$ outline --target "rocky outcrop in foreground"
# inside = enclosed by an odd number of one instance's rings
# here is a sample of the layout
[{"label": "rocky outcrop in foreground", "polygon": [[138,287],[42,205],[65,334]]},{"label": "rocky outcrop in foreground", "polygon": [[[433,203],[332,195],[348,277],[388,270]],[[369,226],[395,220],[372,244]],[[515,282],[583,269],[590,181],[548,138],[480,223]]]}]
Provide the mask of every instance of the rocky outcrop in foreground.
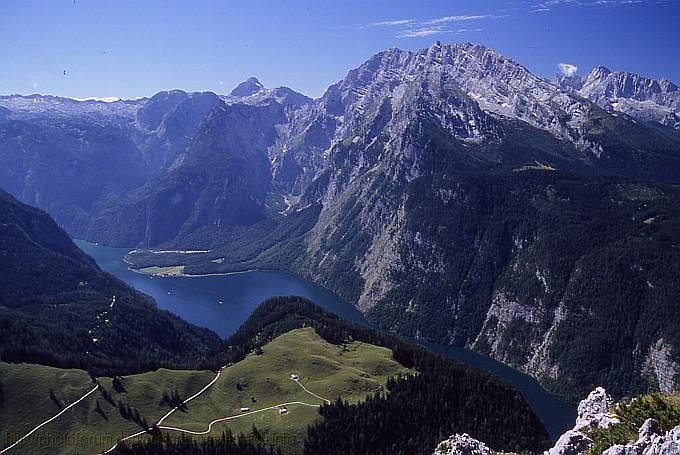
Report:
[{"label": "rocky outcrop in foreground", "polygon": [[[584,455],[593,442],[588,436],[588,432],[597,428],[608,428],[619,424],[620,422],[616,415],[610,412],[613,402],[611,398],[602,387],[598,387],[584,400],[578,405],[578,416],[574,428],[563,435],[552,449],[548,451],[545,455]],[[675,455],[680,454],[680,425],[664,433],[655,419],[647,419],[638,431],[638,440],[633,443],[623,445],[617,444],[605,450],[601,455]]]},{"label": "rocky outcrop in foreground", "polygon": [[667,432],[664,434],[659,427],[658,422],[653,419],[647,419],[639,431],[639,438],[635,443],[623,445],[615,445],[603,452],[603,455],[675,455],[680,454],[680,425]]},{"label": "rocky outcrop in foreground", "polygon": [[613,404],[613,400],[602,387],[598,387],[588,395],[588,397],[579,403],[577,417],[574,428],[568,431],[561,436],[553,448],[546,452],[546,455],[578,455],[583,454],[593,442],[586,433],[596,428],[607,428],[612,425],[619,424],[619,419],[609,411]]},{"label": "rocky outcrop in foreground", "polygon": [[495,452],[489,448],[483,443],[465,434],[456,434],[441,442],[437,447],[433,455],[495,455]]},{"label": "rocky outcrop in foreground", "polygon": [[[589,437],[589,433],[597,428],[605,429],[622,423],[612,411],[614,403],[611,397],[604,388],[598,387],[589,394],[587,398],[581,401],[578,407],[578,414],[574,427],[559,438],[554,447],[544,453],[544,455],[586,455],[593,444],[593,440]],[[637,441],[627,444],[616,444],[603,451],[601,455],[680,455],[680,424],[669,431],[664,432],[656,420],[648,418],[639,429]],[[466,434],[455,434],[440,443],[432,455],[493,455],[498,454],[483,443],[474,439]]]}]

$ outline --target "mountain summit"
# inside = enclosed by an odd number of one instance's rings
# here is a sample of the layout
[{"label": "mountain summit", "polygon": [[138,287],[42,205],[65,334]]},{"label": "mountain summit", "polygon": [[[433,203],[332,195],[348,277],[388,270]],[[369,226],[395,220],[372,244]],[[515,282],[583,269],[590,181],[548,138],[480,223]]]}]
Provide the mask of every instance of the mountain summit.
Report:
[{"label": "mountain summit", "polygon": [[597,66],[586,76],[576,75],[560,77],[556,81],[562,88],[576,93],[594,102],[606,110],[622,112],[642,121],[659,123],[680,130],[680,88],[675,84],[666,78],[655,79],[624,71],[613,71],[603,66]]},{"label": "mountain summit", "polygon": [[246,97],[255,94],[264,88],[264,87],[259,81],[256,77],[250,77],[242,82],[235,88],[231,91],[230,95],[237,97]]}]

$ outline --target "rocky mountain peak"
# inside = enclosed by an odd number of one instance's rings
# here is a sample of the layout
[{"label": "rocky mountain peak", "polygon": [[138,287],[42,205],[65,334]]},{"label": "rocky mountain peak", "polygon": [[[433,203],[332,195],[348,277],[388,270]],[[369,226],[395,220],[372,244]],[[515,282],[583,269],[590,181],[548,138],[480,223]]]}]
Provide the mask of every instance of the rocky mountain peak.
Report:
[{"label": "rocky mountain peak", "polygon": [[582,90],[586,94],[590,94],[595,93],[609,97],[619,97],[643,101],[651,99],[664,92],[659,81],[632,73],[624,72],[614,72],[602,66],[594,68],[586,79]]},{"label": "rocky mountain peak", "polygon": [[680,426],[675,427],[669,431],[664,433],[661,429],[658,422],[653,419],[647,419],[640,428],[638,432],[639,436],[637,441],[627,444],[616,444],[604,451],[603,455],[668,455],[680,453]]},{"label": "rocky mountain peak", "polygon": [[[598,66],[591,71],[577,90],[580,95],[593,101],[603,108],[612,111],[619,111],[641,120],[657,122],[680,130],[680,91],[677,85],[667,79],[655,79],[628,72],[613,71],[603,66]],[[564,88],[568,85],[567,81],[560,81],[560,85]]]},{"label": "rocky mountain peak", "polygon": [[435,67],[449,75],[463,92],[476,101],[484,111],[505,117],[517,119],[539,128],[546,130],[558,138],[566,138],[578,143],[581,126],[588,114],[590,106],[568,91],[546,80],[535,75],[515,60],[483,45],[472,43],[446,45],[440,44],[418,52],[415,57],[417,70],[422,71],[423,67]]},{"label": "rocky mountain peak", "polygon": [[560,86],[563,89],[570,91],[577,92],[582,89],[586,78],[587,77],[579,74],[574,74],[570,75],[557,75],[554,81],[556,85]]},{"label": "rocky mountain peak", "polygon": [[285,106],[300,106],[312,104],[314,101],[313,99],[291,89],[288,87],[282,86],[271,90],[271,95],[281,104]]},{"label": "rocky mountain peak", "polygon": [[[520,121],[527,125],[547,132],[557,139],[572,143],[585,159],[599,159],[610,153],[589,137],[590,120],[593,115],[603,115],[578,92],[583,87],[583,79],[574,80],[572,87],[549,81],[534,74],[515,60],[483,45],[472,43],[448,44],[437,41],[428,47],[414,52],[392,48],[376,54],[359,66],[349,71],[344,79],[328,88],[324,95],[308,109],[300,109],[294,117],[281,150],[294,157],[300,169],[318,169],[318,164],[325,161],[333,146],[352,136],[353,144],[375,144],[378,136],[395,152],[409,146],[409,141],[393,131],[419,131],[423,120],[440,128],[467,145],[500,141],[503,133],[495,126],[497,121]],[[610,70],[600,66],[595,72],[605,79]],[[369,168],[375,161],[365,156],[360,161]]]},{"label": "rocky mountain peak", "polygon": [[[362,65],[348,73],[347,77],[328,90],[323,99],[327,112],[337,115],[351,115],[355,111],[364,112],[370,110],[368,105],[387,96],[397,102],[415,80],[443,75],[460,89],[461,95],[473,98],[484,110],[509,117],[519,118],[537,126],[546,127],[556,115],[549,113],[551,102],[558,101],[564,111],[570,101],[560,88],[534,75],[517,62],[483,45],[471,43],[459,44],[443,44],[438,41],[428,48],[415,52],[404,51],[394,48],[377,54]],[[545,109],[545,115],[538,115],[535,111],[529,112],[533,107]]]},{"label": "rocky mountain peak", "polygon": [[680,90],[680,88],[675,84],[667,78],[663,78],[659,80],[659,83],[662,89],[667,92],[674,92]]},{"label": "rocky mountain peak", "polygon": [[612,72],[610,69],[602,65],[598,65],[589,73],[588,77],[592,79],[601,79],[605,78],[611,74]]},{"label": "rocky mountain peak", "polygon": [[255,94],[265,88],[259,81],[256,77],[250,77],[242,82],[235,88],[230,92],[231,96],[240,97],[245,97],[250,96]]},{"label": "rocky mountain peak", "polygon": [[577,425],[582,423],[600,419],[611,407],[613,403],[611,396],[609,396],[603,387],[598,387],[590,393],[587,398],[586,398],[579,403],[577,411],[578,413]]},{"label": "rocky mountain peak", "polygon": [[[590,433],[592,429],[600,428],[604,429],[622,423],[614,415],[609,413],[613,405],[613,401],[604,388],[598,387],[589,394],[578,406],[578,415],[575,427],[563,434],[552,448],[544,452],[544,455],[586,455],[593,444]],[[651,418],[647,418],[638,430],[638,440],[627,444],[615,444],[605,450],[601,455],[672,455],[680,453],[680,425],[664,432],[659,423]],[[432,455],[493,455],[497,454],[483,443],[465,434],[456,434],[439,443]]]},{"label": "rocky mountain peak", "polygon": [[188,99],[189,95],[185,92],[181,90],[172,90],[170,91],[161,91],[152,96],[139,110],[136,117],[137,124],[146,129],[150,130],[154,130],[158,128],[167,112],[175,108],[180,104]]}]

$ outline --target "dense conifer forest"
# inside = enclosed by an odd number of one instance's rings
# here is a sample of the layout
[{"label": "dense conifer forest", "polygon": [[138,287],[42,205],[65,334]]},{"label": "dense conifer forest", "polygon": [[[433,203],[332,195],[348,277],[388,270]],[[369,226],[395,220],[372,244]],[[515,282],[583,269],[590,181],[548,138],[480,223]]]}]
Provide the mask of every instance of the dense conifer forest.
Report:
[{"label": "dense conifer forest", "polygon": [[217,345],[220,339],[213,332],[190,325],[168,312],[157,309],[153,300],[99,269],[94,260],[82,252],[47,214],[18,202],[6,193],[0,191],[0,270],[4,270],[0,277],[0,359],[9,362],[29,362],[65,368],[81,368],[99,375],[125,374],[151,370],[161,367],[192,368],[208,349]]},{"label": "dense conifer forest", "polygon": [[163,438],[158,437],[149,443],[120,444],[113,453],[120,455],[182,455],[186,454],[195,455],[280,455],[282,451],[267,446],[253,435],[246,436],[242,434],[235,437],[227,428],[220,438],[209,438],[199,441],[193,440],[189,437],[173,438],[169,437]]},{"label": "dense conifer forest", "polygon": [[362,325],[350,323],[299,297],[279,297],[268,300],[261,304],[237,332],[224,343],[223,347],[213,353],[207,365],[213,367],[238,361],[278,335],[299,327],[311,326],[328,342],[338,344],[354,340],[386,347],[392,350],[395,360],[418,371],[418,375],[389,379],[387,394],[369,397],[365,403],[350,405],[341,401],[322,407],[321,412],[325,419],[310,428],[305,453],[430,453],[437,442],[455,432],[465,431],[501,450],[536,450],[546,447],[548,439],[545,430],[522,396],[505,382],[487,373],[468,367],[448,358],[435,354],[416,344]]},{"label": "dense conifer forest", "polygon": [[[242,360],[246,354],[256,351],[277,336],[299,327],[313,327],[327,342],[339,344],[352,340],[383,346],[392,350],[395,360],[416,370],[416,375],[389,378],[386,393],[368,396],[364,403],[351,404],[338,400],[320,409],[323,419],[309,428],[304,448],[305,453],[429,454],[440,440],[456,432],[467,432],[500,450],[535,451],[544,449],[549,443],[546,431],[519,392],[498,378],[428,351],[419,345],[364,326],[350,323],[325,311],[308,300],[298,297],[277,297],[263,302],[236,333],[207,356],[203,367],[215,369]],[[235,437],[228,433],[221,438],[202,441],[157,437],[151,442],[118,447],[117,454],[185,454],[277,453],[257,438],[257,430],[252,433]],[[172,401],[172,393],[168,392],[167,400]]]},{"label": "dense conifer forest", "polygon": [[[559,365],[560,375],[556,378],[538,370],[535,374],[541,383],[553,392],[574,403],[603,382],[616,397],[631,396],[659,387],[654,376],[644,373],[650,347],[662,340],[671,347],[680,344],[680,314],[676,309],[680,260],[680,189],[677,184],[642,182],[619,177],[583,175],[526,169],[500,173],[451,172],[421,177],[409,183],[403,208],[405,215],[397,250],[399,266],[385,271],[385,293],[377,304],[368,306],[365,317],[381,328],[442,343],[470,347],[520,369],[526,368],[552,326],[552,334],[543,354],[549,365]],[[199,255],[189,258],[165,257],[161,265],[187,264],[185,273],[204,273],[259,268],[291,271],[321,283],[351,303],[359,299],[365,283],[354,265],[365,256],[368,245],[364,227],[351,212],[341,218],[335,238],[328,242],[314,260],[309,257],[308,217],[318,213],[319,208],[314,205],[288,217],[270,235],[254,235],[256,242],[237,236],[225,247],[210,253],[209,258],[224,258],[218,264]],[[509,306],[518,310],[512,321],[500,321],[493,314]],[[141,253],[133,257],[141,265],[150,265],[157,255]],[[331,267],[317,264],[327,253],[335,258]],[[671,349],[673,361],[678,362],[678,353]]]}]

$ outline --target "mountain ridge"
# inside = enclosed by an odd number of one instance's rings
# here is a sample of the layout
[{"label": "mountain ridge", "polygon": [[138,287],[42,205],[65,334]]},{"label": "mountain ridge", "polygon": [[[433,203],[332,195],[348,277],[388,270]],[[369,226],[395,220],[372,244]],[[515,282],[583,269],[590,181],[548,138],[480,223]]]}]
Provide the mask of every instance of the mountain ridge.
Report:
[{"label": "mountain ridge", "polygon": [[[138,252],[128,257],[136,265],[187,265],[187,273],[212,273],[265,267],[296,272],[335,291],[385,328],[406,334],[471,347],[533,374],[552,390],[573,399],[606,378],[600,368],[606,365],[617,394],[633,393],[649,386],[675,387],[679,375],[670,367],[679,357],[671,306],[672,278],[659,282],[651,275],[651,254],[676,255],[677,231],[672,215],[679,209],[674,199],[680,179],[680,131],[605,108],[569,88],[536,76],[519,63],[484,46],[469,43],[449,45],[438,43],[413,53],[394,48],[374,55],[329,88],[320,99],[286,102],[273,90],[260,88],[246,97],[204,95],[212,101],[191,120],[196,134],[179,134],[159,154],[161,165],[152,166],[144,184],[100,203],[84,215],[88,223],[68,223],[71,234],[91,240],[132,247],[170,247],[211,250],[188,259]],[[160,125],[193,95],[177,93],[180,102],[161,106],[149,126],[164,138],[175,137]],[[606,336],[607,296],[617,295],[622,317],[620,331]],[[648,318],[652,300],[670,316],[658,324]],[[572,353],[558,349],[583,331],[587,337]],[[633,344],[620,350],[606,341],[619,336]],[[581,320],[588,311],[598,315],[590,322]],[[621,286],[625,279],[635,284],[630,292]],[[583,374],[581,355],[592,367]],[[131,116],[124,127],[136,132]],[[613,218],[619,221],[615,228],[604,229]],[[656,271],[663,277],[672,272],[669,268]],[[601,285],[585,285],[593,278]]]},{"label": "mountain ridge", "polygon": [[564,88],[569,89],[593,101],[605,109],[612,111],[619,111],[641,120],[657,122],[675,129],[680,129],[680,88],[668,79],[655,79],[623,71],[613,71],[603,66],[596,66],[587,76],[575,75],[558,78],[557,83]]}]

